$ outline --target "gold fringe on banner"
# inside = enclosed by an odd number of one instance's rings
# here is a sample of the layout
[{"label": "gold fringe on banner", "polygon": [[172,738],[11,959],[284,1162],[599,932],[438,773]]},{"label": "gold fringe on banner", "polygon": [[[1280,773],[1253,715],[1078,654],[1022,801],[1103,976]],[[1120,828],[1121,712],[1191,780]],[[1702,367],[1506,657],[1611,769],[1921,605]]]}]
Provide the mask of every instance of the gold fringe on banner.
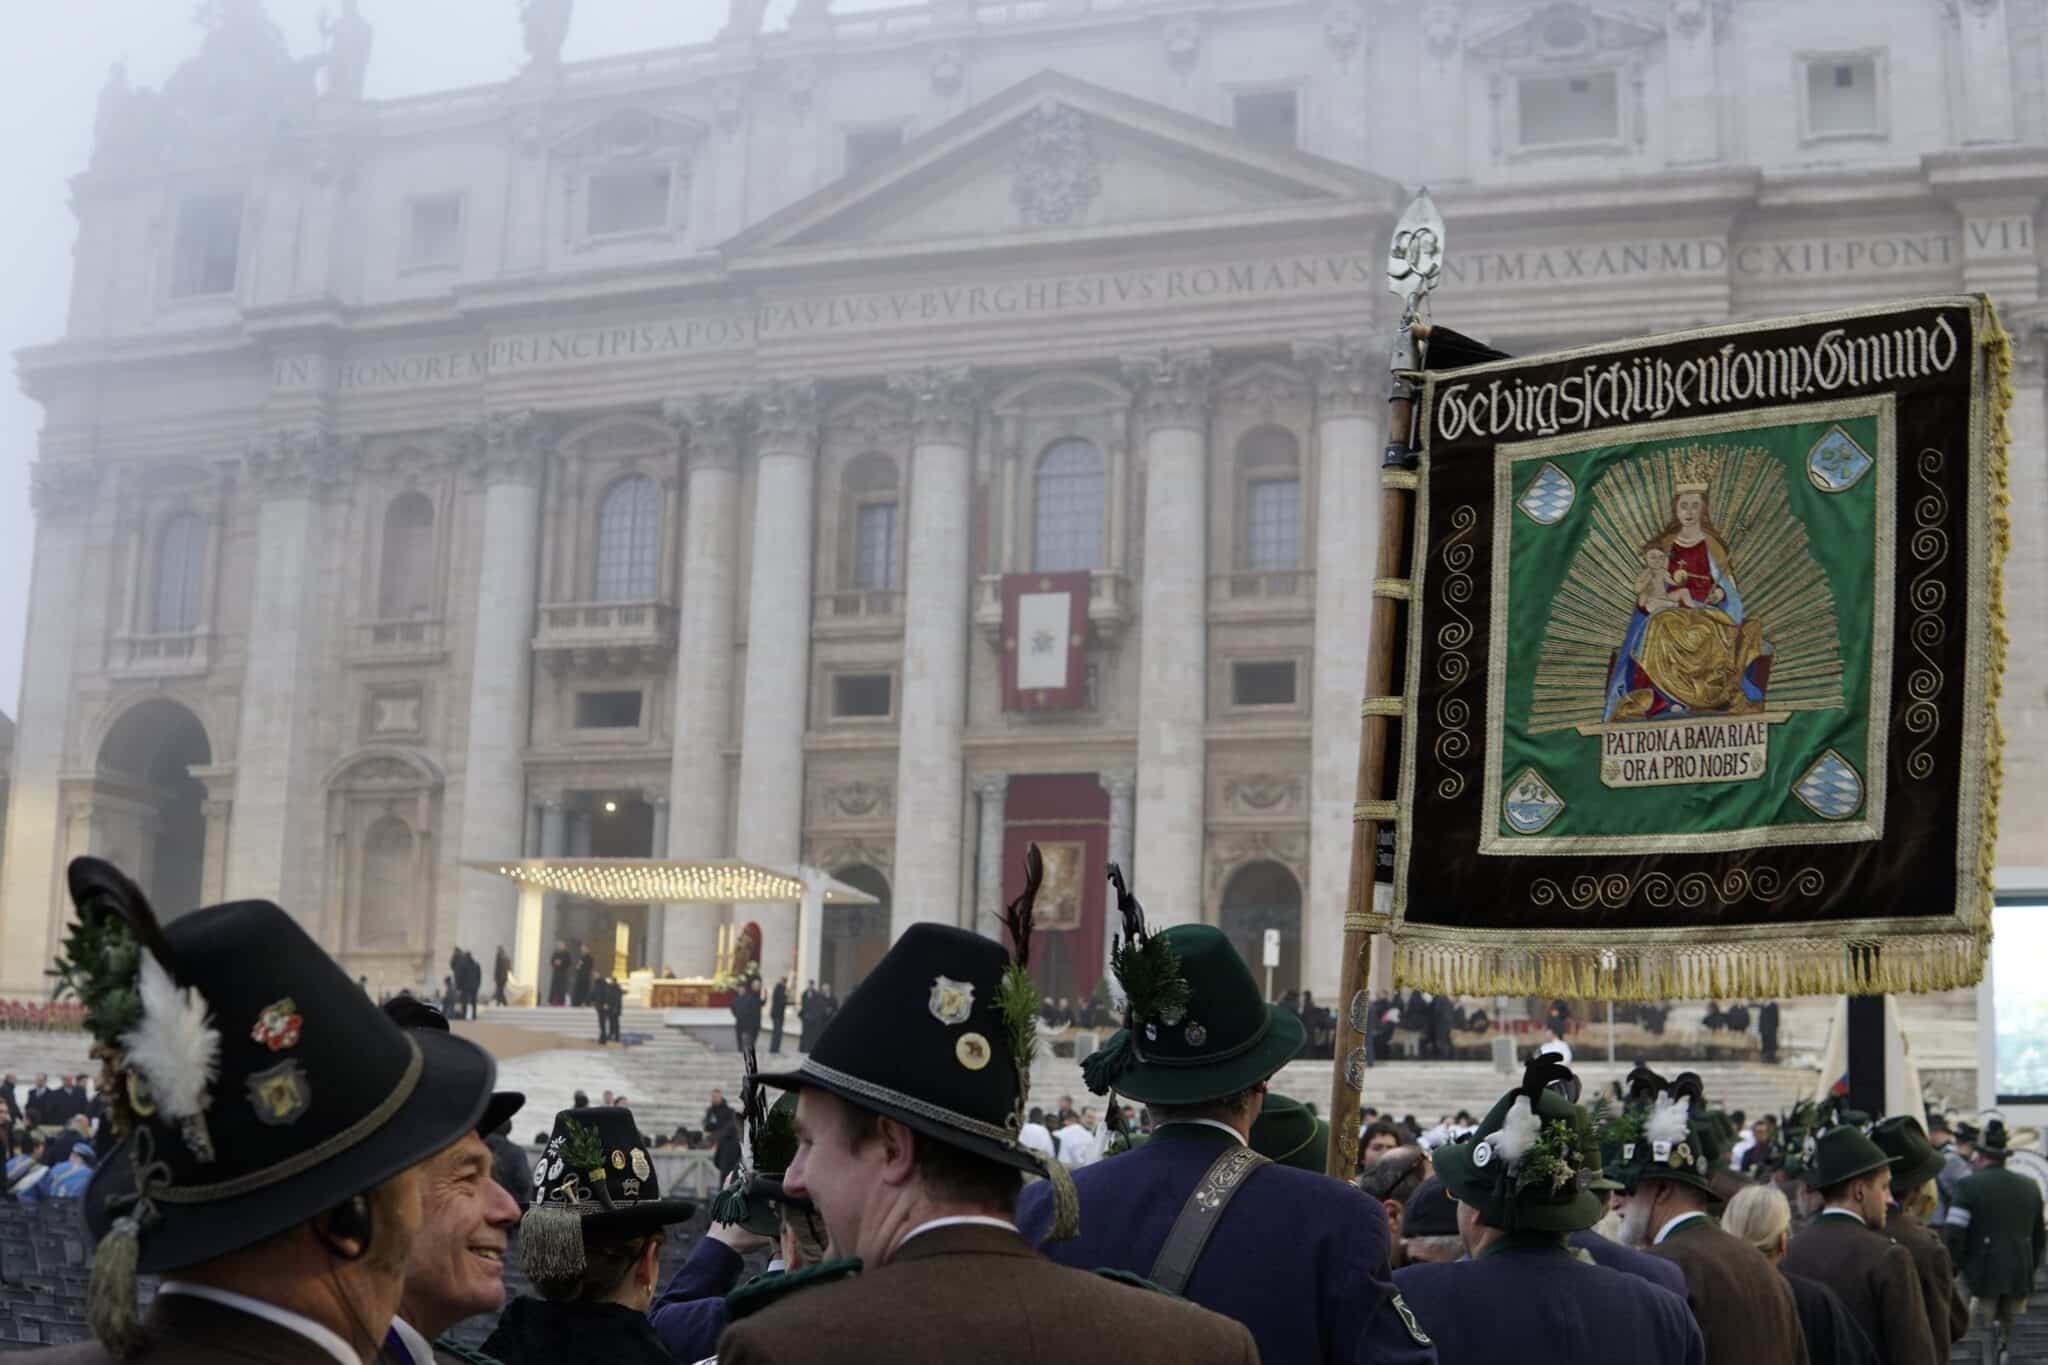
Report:
[{"label": "gold fringe on banner", "polygon": [[2013,352],[2011,338],[2002,326],[1989,295],[1981,295],[1986,316],[1985,344],[1993,387],[1989,473],[1990,546],[1986,595],[1988,616],[1982,797],[1978,870],[1981,894],[1981,921],[1976,930],[1988,946],[1997,860],[1997,811],[2002,782],[2002,756],[2004,736],[1998,713],[2009,644],[2005,605],[2005,563],[2012,539],[2009,459],[2012,442],[2010,411],[2015,395],[2011,379]]}]

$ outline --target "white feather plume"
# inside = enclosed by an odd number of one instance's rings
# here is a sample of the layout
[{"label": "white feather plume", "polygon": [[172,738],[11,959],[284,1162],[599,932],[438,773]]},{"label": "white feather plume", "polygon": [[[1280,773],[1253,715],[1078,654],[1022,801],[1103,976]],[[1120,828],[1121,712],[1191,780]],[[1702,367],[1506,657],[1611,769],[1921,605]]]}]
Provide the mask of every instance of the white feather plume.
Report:
[{"label": "white feather plume", "polygon": [[1528,1151],[1541,1137],[1542,1122],[1534,1113],[1527,1095],[1517,1095],[1500,1127],[1488,1140],[1496,1155],[1512,1165],[1519,1162]]},{"label": "white feather plume", "polygon": [[203,1114],[211,1085],[218,1077],[221,1040],[208,1015],[207,1001],[195,989],[181,989],[153,955],[144,952],[140,974],[141,1022],[122,1039],[128,1065],[144,1077],[157,1112],[175,1121]]},{"label": "white feather plume", "polygon": [[1657,1097],[1645,1124],[1644,1136],[1652,1143],[1663,1142],[1675,1145],[1688,1137],[1688,1116],[1690,1097],[1682,1095],[1675,1097],[1668,1091],[1661,1091]]}]

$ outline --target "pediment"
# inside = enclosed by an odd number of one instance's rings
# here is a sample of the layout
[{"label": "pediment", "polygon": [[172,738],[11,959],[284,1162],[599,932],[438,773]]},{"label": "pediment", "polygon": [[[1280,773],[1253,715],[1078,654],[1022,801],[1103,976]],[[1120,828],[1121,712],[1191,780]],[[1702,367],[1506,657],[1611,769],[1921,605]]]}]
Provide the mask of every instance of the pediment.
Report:
[{"label": "pediment", "polygon": [[1625,13],[1606,10],[1571,0],[1564,0],[1513,17],[1473,35],[1467,45],[1468,54],[1485,61],[1543,61],[1574,62],[1644,49],[1664,37],[1664,27]]},{"label": "pediment", "polygon": [[1049,71],[1022,83],[909,143],[883,162],[792,205],[727,244],[728,254],[751,255],[855,248],[885,249],[1109,230],[1125,225],[1225,223],[1287,210],[1394,206],[1399,194],[1391,182],[1307,153],[1262,145],[1228,128]]}]

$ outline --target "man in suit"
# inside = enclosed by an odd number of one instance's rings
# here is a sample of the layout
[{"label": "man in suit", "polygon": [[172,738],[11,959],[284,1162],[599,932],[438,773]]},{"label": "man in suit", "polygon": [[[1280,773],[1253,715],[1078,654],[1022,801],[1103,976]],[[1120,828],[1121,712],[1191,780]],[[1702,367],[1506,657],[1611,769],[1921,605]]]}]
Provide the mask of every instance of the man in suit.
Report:
[{"label": "man in suit", "polygon": [[[1446,1188],[1457,1201],[1458,1227],[1472,1259],[1446,1264],[1415,1265],[1395,1272],[1395,1282],[1446,1365],[1487,1365],[1510,1360],[1532,1365],[1573,1365],[1590,1358],[1686,1365],[1705,1365],[1705,1345],[1684,1297],[1622,1272],[1586,1264],[1573,1255],[1567,1237],[1590,1227],[1601,1215],[1601,1201],[1583,1186],[1582,1175],[1598,1163],[1598,1148],[1585,1112],[1567,1096],[1577,1090],[1577,1080],[1556,1057],[1540,1054],[1529,1061],[1521,1087],[1501,1098],[1469,1138],[1440,1148],[1435,1159]],[[1483,1307],[1511,1304],[1515,1312],[1488,1312]]]},{"label": "man in suit", "polygon": [[1911,1253],[1883,1231],[1891,1181],[1891,1159],[1862,1131],[1852,1114],[1818,1137],[1803,1180],[1823,1198],[1823,1209],[1790,1244],[1783,1265],[1784,1272],[1820,1281],[1837,1293],[1851,1317],[1871,1340],[1883,1365],[1914,1365],[1940,1358]]},{"label": "man in suit", "polygon": [[[154,1365],[197,1365],[231,1359],[292,1365],[304,1361],[374,1359],[400,1302],[413,1243],[422,1226],[423,1162],[473,1130],[490,1097],[496,1067],[476,1046],[451,1036],[409,1033],[392,1024],[280,906],[248,900],[199,909],[161,926],[139,889],[107,863],[85,857],[72,863],[67,878],[78,914],[97,928],[70,941],[102,942],[121,925],[137,946],[124,964],[99,954],[58,966],[86,1003],[87,1018],[120,1018],[102,1007],[115,994],[144,1001],[140,1020],[107,1027],[94,1038],[126,1081],[109,1123],[122,1139],[102,1160],[83,1201],[86,1229],[99,1243],[88,1313],[95,1340],[42,1353],[57,1365],[105,1365],[122,1358]],[[193,1050],[165,1044],[196,1029],[214,1033],[214,1066],[196,1067]],[[135,1318],[135,1280],[139,1273],[163,1277],[147,1315]],[[139,1094],[151,1099],[143,1113],[127,1102]]]},{"label": "man in suit", "polygon": [[[1347,1182],[1263,1161],[1247,1144],[1273,1075],[1303,1047],[1306,1033],[1298,1017],[1265,1002],[1257,981],[1228,938],[1215,925],[1179,924],[1152,936],[1144,931],[1141,908],[1118,881],[1126,945],[1163,968],[1176,963],[1179,986],[1157,994],[1162,970],[1119,974],[1126,998],[1124,1025],[1083,1067],[1088,1085],[1099,1094],[1111,1089],[1149,1106],[1156,1126],[1146,1146],[1073,1173],[1081,1209],[1082,1235],[1070,1242],[1045,1245],[1049,1255],[1067,1266],[1115,1269],[1147,1278],[1250,1327],[1263,1360],[1299,1365],[1331,1362],[1420,1363],[1435,1359],[1426,1332],[1414,1325],[1391,1281],[1389,1224],[1379,1203]],[[1044,1242],[1057,1206],[1051,1184],[1035,1184],[1021,1200],[1019,1225],[1031,1240]],[[1229,1195],[1201,1209],[1195,1193],[1218,1188]]]},{"label": "man in suit", "polygon": [[1259,1357],[1244,1328],[1184,1302],[1052,1263],[1032,1250],[1013,1222],[1021,1172],[1064,1175],[1016,1142],[1030,1059],[1014,1045],[1031,1037],[1036,993],[1004,991],[1011,958],[1000,944],[964,929],[928,923],[912,926],[899,938],[795,1071],[761,1076],[764,1084],[798,1090],[797,1128],[803,1140],[783,1180],[787,1194],[813,1201],[838,1252],[861,1263],[857,1278],[843,1262],[784,1276],[764,1286],[765,1307],[737,1297],[717,1354],[723,1365],[951,1360],[970,1354],[985,1365],[1033,1365],[1086,1358],[1113,1341],[1118,1359],[1140,1365],[1246,1365]]},{"label": "man in suit", "polygon": [[[463,1358],[441,1338],[464,1320],[503,1309],[506,1299],[502,1261],[520,1214],[519,1200],[496,1177],[491,1136],[510,1127],[510,1120],[524,1105],[523,1093],[494,1091],[474,1127],[420,1164],[422,1221],[408,1257],[402,1298],[379,1356],[380,1365],[454,1365]],[[402,995],[383,1005],[385,1016],[404,1029],[447,1034],[448,1021],[429,1006]]]},{"label": "man in suit", "polygon": [[1760,1008],[1758,1015],[1759,1034],[1762,1050],[1762,1060],[1767,1063],[1776,1063],[1778,1059],[1778,1043],[1780,1007],[1775,1000],[1766,1000]]},{"label": "man in suit", "polygon": [[511,976],[512,966],[511,960],[505,948],[501,944],[496,951],[493,968],[494,998],[494,1005],[501,1007],[508,1005],[506,990]]},{"label": "man in suit", "polygon": [[787,982],[782,978],[777,978],[772,989],[769,1006],[771,1030],[770,1054],[779,1054],[782,1044],[785,1021],[789,1001]]},{"label": "man in suit", "polygon": [[756,979],[750,978],[743,982],[730,1007],[734,1022],[736,1045],[739,1051],[743,1053],[756,1048],[762,1013],[762,1002]]},{"label": "man in suit", "polygon": [[1893,1162],[1884,1231],[1906,1248],[1913,1259],[1936,1348],[1936,1365],[1946,1365],[1952,1346],[1966,1335],[1970,1326],[1967,1301],[1956,1291],[1955,1274],[1949,1252],[1939,1236],[1906,1206],[1917,1201],[1942,1170],[1943,1159],[1929,1141],[1918,1120],[1908,1114],[1885,1118],[1872,1129],[1871,1138]]},{"label": "man in suit", "polygon": [[595,959],[586,945],[577,954],[571,1001],[572,1006],[580,1008],[586,1006],[590,999],[590,989],[595,968]]},{"label": "man in suit", "polygon": [[548,991],[548,1003],[552,1006],[562,1006],[566,1004],[569,989],[572,960],[566,940],[558,940],[557,947],[550,959],[550,973]]},{"label": "man in suit", "polygon": [[1805,1365],[1806,1353],[1795,1298],[1789,1286],[1758,1250],[1725,1231],[1708,1213],[1719,1202],[1710,1183],[1725,1156],[1718,1127],[1708,1118],[1698,1077],[1688,1072],[1669,1082],[1640,1066],[1630,1077],[1630,1101],[1611,1141],[1614,1158],[1604,1170],[1626,1188],[1620,1201],[1624,1241],[1676,1265],[1685,1277],[1688,1301],[1700,1327],[1710,1365]]},{"label": "man in suit", "polygon": [[2048,1247],[2048,1229],[2043,1222],[2043,1201],[2039,1188],[2025,1176],[2007,1170],[2008,1140],[2003,1120],[1988,1119],[1973,1154],[1977,1171],[1959,1184],[1943,1231],[1971,1296],[1972,1318],[1993,1320],[2001,1362],[2010,1344],[2015,1320],[2022,1313]]}]

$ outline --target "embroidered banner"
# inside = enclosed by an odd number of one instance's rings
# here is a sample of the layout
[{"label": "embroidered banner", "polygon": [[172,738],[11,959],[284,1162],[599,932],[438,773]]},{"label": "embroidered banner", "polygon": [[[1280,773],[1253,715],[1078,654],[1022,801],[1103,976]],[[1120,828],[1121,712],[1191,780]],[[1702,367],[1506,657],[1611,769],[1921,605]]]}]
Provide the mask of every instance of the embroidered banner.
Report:
[{"label": "embroidered banner", "polygon": [[1004,708],[1009,711],[1078,709],[1086,704],[1086,631],[1091,575],[1083,572],[1008,574],[1002,581],[1004,616]]},{"label": "embroidered banner", "polygon": [[1437,991],[1640,998],[1949,988],[1979,978],[1988,926],[1994,831],[2009,349],[1986,300],[1961,298],[1715,329],[1430,374],[1424,398],[1430,420],[1418,496],[1392,911],[1399,981]]}]

